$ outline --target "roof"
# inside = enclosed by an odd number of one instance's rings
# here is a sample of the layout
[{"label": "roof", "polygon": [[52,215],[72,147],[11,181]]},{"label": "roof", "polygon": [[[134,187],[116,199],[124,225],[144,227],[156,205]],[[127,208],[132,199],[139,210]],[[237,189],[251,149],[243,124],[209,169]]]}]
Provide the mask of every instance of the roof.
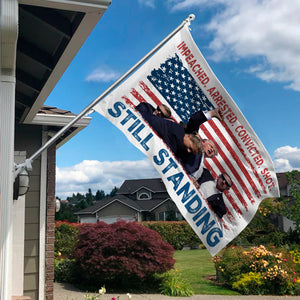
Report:
[{"label": "roof", "polygon": [[115,202],[118,202],[135,210],[139,212],[146,211],[150,212],[161,205],[167,201],[171,200],[169,197],[163,200],[133,200],[128,198],[124,196],[123,197],[119,197],[115,196],[115,197],[103,200],[98,201],[95,205],[91,206],[79,211],[74,213],[76,215],[91,215],[95,214]]},{"label": "roof", "polygon": [[[286,172],[281,172],[283,173],[276,173],[278,181],[279,187],[281,189],[282,189],[286,188],[288,184],[287,175],[286,177]],[[298,172],[297,177],[300,181],[300,172]]]},{"label": "roof", "polygon": [[53,115],[60,115],[77,116],[71,112],[67,110],[60,109],[56,107],[44,105],[43,108],[42,106],[38,112],[38,114]]},{"label": "roof", "polygon": [[[67,110],[59,109],[57,107],[49,106],[43,106],[35,116],[31,123],[31,124],[36,125],[44,125],[48,126],[48,131],[51,132],[51,131],[56,132],[62,127],[63,127],[70,123],[76,116],[76,115],[71,112]],[[86,127],[87,127],[91,120],[91,117],[84,117],[79,120],[68,130],[64,134],[60,136],[56,142],[56,148],[60,147],[80,131]]]},{"label": "roof", "polygon": [[139,179],[125,180],[118,191],[117,194],[124,194],[124,195],[128,194],[132,194],[143,188],[145,188],[155,193],[158,192],[166,192],[166,188],[161,178],[154,178],[150,179]]},{"label": "roof", "polygon": [[41,108],[44,102],[53,89],[68,66],[110,4],[111,0],[89,0],[81,1],[53,0],[49,1],[43,0],[20,0],[19,9],[19,29],[17,45],[16,64],[16,93],[15,116],[16,122],[20,123],[33,124],[37,114],[53,114],[74,117],[69,111],[64,111],[53,108]]}]

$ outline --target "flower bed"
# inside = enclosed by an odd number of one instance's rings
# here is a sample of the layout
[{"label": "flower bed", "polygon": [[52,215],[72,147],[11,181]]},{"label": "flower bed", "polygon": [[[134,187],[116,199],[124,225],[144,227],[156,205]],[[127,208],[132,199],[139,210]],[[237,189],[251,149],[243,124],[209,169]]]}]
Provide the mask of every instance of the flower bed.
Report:
[{"label": "flower bed", "polygon": [[280,295],[287,294],[293,294],[297,293],[297,275],[295,271],[295,265],[291,253],[286,250],[273,248],[269,249],[262,245],[258,247],[252,247],[249,251],[245,251],[242,247],[230,247],[223,251],[220,256],[215,256],[213,259],[216,268],[218,281],[227,285],[231,288],[243,294],[276,294]]}]

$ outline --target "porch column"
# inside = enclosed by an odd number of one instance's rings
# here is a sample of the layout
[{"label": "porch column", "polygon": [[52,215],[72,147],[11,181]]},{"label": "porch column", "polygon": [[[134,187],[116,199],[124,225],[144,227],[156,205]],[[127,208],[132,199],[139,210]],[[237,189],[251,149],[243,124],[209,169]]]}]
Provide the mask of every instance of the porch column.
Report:
[{"label": "porch column", "polygon": [[0,280],[1,284],[0,299],[11,299],[12,289],[12,217],[13,195],[13,184],[14,178],[13,174],[14,168],[14,127],[15,105],[15,87],[16,81],[15,77],[16,57],[16,48],[18,33],[18,1],[14,0],[0,0],[0,6],[1,16],[0,21],[1,35],[0,33],[1,43],[1,66],[0,89],[0,194],[1,199],[0,208],[1,215],[0,226],[0,238],[1,250],[0,258]]}]

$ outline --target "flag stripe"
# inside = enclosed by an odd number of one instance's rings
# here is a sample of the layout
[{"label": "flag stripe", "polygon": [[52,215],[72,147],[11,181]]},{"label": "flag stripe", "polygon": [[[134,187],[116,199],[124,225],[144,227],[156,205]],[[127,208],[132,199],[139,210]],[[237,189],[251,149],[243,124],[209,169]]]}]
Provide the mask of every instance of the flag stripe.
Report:
[{"label": "flag stripe", "polygon": [[[159,106],[160,105],[162,105],[162,103],[151,90],[142,80],[141,82],[140,80],[139,85],[146,94]],[[177,122],[173,116],[171,114],[170,118],[174,120],[176,122]]]},{"label": "flag stripe", "polygon": [[[254,192],[257,197],[261,197],[261,195],[257,187],[253,181],[249,173],[246,169],[244,165],[241,161],[236,153],[233,149],[228,141],[214,122],[210,122],[210,124],[218,137],[220,138],[225,146],[231,154],[233,158],[245,176],[246,177]],[[256,201],[254,199],[250,199],[250,200],[252,204]]]},{"label": "flag stripe", "polygon": [[[235,211],[241,215],[243,215],[243,214],[238,205],[230,194],[226,193],[228,194],[226,195],[231,205]],[[216,174],[207,159],[205,162],[205,163],[208,169],[214,174],[215,178],[217,177],[217,174]],[[219,162],[220,161],[214,160],[214,162],[217,166],[219,169],[221,173],[225,171]]]},{"label": "flag stripe", "polygon": [[[233,165],[232,164],[221,148],[219,148],[219,154],[233,174],[238,181],[240,185],[246,194],[250,201],[253,199],[252,195],[243,181]],[[215,144],[215,139],[207,129],[204,125],[201,129],[209,139],[213,141]],[[238,196],[239,200],[246,210],[248,210],[248,206],[246,202],[243,198],[244,197]],[[218,159],[215,156],[214,161]]]},{"label": "flag stripe", "polygon": [[135,108],[135,106],[131,100],[125,96],[120,97],[126,101],[124,102],[130,106],[130,107]]},{"label": "flag stripe", "polygon": [[240,152],[243,156],[246,161],[252,170],[254,175],[257,179],[262,190],[266,195],[267,192],[266,188],[264,185],[255,168],[250,161],[244,150],[241,145],[237,140],[237,139],[232,132],[228,127],[227,124],[224,124],[224,127],[227,132],[230,136],[235,144],[238,148]]},{"label": "flag stripe", "polygon": [[[208,161],[207,159],[205,162],[205,166],[211,173],[214,178],[218,178],[218,176],[216,172],[214,171],[212,167]],[[232,215],[231,210],[228,209],[226,214],[227,218],[231,221],[235,220],[234,216]],[[231,202],[234,203],[236,202],[234,200],[229,193],[226,193],[225,196],[227,197],[229,203],[226,203],[229,204],[230,202],[231,207],[232,206]]]},{"label": "flag stripe", "polygon": [[140,103],[144,102],[148,102],[135,90],[137,89],[132,88],[131,92],[130,92]]}]

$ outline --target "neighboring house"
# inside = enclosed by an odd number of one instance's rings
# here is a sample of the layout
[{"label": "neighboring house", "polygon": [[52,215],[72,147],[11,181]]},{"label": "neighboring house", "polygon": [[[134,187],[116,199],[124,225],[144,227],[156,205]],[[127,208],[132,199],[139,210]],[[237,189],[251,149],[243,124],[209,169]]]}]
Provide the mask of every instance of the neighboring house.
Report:
[{"label": "neighboring house", "polygon": [[[160,221],[158,220],[167,221],[170,217],[182,220],[183,218],[173,201],[171,199],[161,179],[156,178],[152,179],[126,180],[122,185],[115,196],[111,198],[99,201],[94,205],[74,213],[78,216],[80,223],[95,223],[98,221],[103,221],[110,224],[120,219],[130,221]],[[286,173],[277,173],[278,182],[281,196],[286,197],[290,197],[290,187],[287,180]],[[290,227],[294,229],[294,225],[292,221],[282,216],[276,219],[276,225],[287,232]]]},{"label": "neighboring house", "polygon": [[179,220],[183,219],[178,209],[167,192],[164,184],[160,178],[156,178],[152,179],[147,179],[125,180],[115,196],[111,198],[99,201],[94,205],[75,213],[78,216],[81,223],[95,223],[98,221],[103,221],[109,224],[119,220],[134,221],[164,221],[175,218]]},{"label": "neighboring house", "polygon": [[[91,118],[84,118],[77,122],[58,140],[35,160],[29,173],[29,192],[13,201],[14,163],[23,163],[64,126],[74,119],[74,115],[69,112],[51,107],[45,107],[44,103],[56,84],[110,4],[110,0],[0,0],[1,77],[0,90],[0,180],[1,222],[0,226],[1,252],[1,291],[0,299],[6,300],[15,299],[53,299],[54,257],[54,219],[56,202],[55,197],[55,159],[56,149],[89,124]],[[72,98],[69,105],[72,107]],[[58,105],[61,99],[57,99]]]},{"label": "neighboring house", "polygon": [[[280,195],[285,198],[291,198],[291,187],[288,182],[287,178],[286,173],[277,173],[277,177],[280,191]],[[291,229],[295,229],[295,225],[293,221],[290,220],[283,216],[280,218],[279,219],[279,227],[286,232],[291,228]],[[298,178],[300,182],[300,174],[298,171]]]}]

